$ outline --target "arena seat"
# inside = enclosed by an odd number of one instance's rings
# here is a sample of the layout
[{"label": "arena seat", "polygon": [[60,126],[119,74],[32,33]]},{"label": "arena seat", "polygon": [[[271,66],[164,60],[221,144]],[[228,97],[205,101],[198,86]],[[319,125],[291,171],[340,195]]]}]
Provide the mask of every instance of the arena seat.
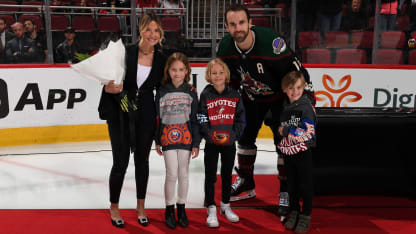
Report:
[{"label": "arena seat", "polygon": [[330,64],[331,62],[331,54],[329,49],[323,48],[308,48],[310,49],[305,49],[302,54],[302,61],[303,63],[316,64]]},{"label": "arena seat", "polygon": [[378,49],[376,57],[377,64],[395,65],[402,64],[403,64],[403,54],[402,50],[394,49]]},{"label": "arena seat", "polygon": [[405,38],[405,33],[401,31],[386,31],[381,33],[381,47],[384,48],[404,48],[406,43]]},{"label": "arena seat", "polygon": [[336,53],[336,64],[365,64],[366,62],[366,52],[362,49],[338,49]]},{"label": "arena seat", "polygon": [[316,31],[303,31],[298,33],[298,48],[302,49],[307,48],[314,47],[318,47],[320,46],[321,38],[320,33]]},{"label": "arena seat", "polygon": [[349,43],[349,37],[347,32],[341,31],[330,31],[325,33],[324,44],[325,47],[330,48],[344,48],[348,47]]},{"label": "arena seat", "polygon": [[350,43],[352,48],[372,48],[373,44],[373,37],[374,33],[371,31],[357,31],[351,33],[351,43]]}]

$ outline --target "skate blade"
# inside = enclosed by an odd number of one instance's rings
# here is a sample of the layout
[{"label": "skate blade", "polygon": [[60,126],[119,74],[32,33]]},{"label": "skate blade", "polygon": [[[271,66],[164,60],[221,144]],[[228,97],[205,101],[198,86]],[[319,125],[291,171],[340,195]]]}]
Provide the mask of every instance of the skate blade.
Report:
[{"label": "skate blade", "polygon": [[254,188],[253,190],[250,190],[243,192],[244,193],[240,196],[231,196],[230,198],[230,202],[238,201],[243,200],[254,198],[256,195],[255,190],[254,192]]}]

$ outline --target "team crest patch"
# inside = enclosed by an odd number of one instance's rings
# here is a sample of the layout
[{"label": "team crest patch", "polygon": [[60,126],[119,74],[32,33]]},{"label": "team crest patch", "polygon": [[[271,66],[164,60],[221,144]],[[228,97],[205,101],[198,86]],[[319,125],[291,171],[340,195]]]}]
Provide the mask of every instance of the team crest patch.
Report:
[{"label": "team crest patch", "polygon": [[285,39],[283,39],[279,37],[273,40],[273,42],[272,47],[273,45],[273,52],[278,55],[279,54],[285,50],[286,50],[286,44],[284,40]]},{"label": "team crest patch", "polygon": [[227,145],[229,143],[230,139],[230,133],[227,131],[215,131],[215,129],[211,137],[212,142],[217,145]]},{"label": "team crest patch", "polygon": [[166,125],[164,129],[163,130],[161,141],[162,146],[166,146],[176,144],[191,144],[192,140],[191,139],[191,135],[188,129],[186,124],[174,124],[170,125]]}]

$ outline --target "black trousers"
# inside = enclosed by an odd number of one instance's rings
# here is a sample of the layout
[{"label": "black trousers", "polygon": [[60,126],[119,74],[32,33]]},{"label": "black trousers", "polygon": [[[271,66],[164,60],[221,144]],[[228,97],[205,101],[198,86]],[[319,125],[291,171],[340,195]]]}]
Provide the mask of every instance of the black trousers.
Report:
[{"label": "black trousers", "polygon": [[204,152],[205,178],[205,203],[206,207],[212,205],[216,205],[214,200],[215,194],[215,184],[217,179],[216,175],[217,171],[217,166],[220,153],[221,155],[221,171],[222,193],[222,202],[228,205],[230,198],[231,187],[232,179],[232,170],[234,166],[236,148],[235,150],[235,144],[228,146],[221,146],[213,144],[206,144]]},{"label": "black trousers", "polygon": [[[246,113],[246,125],[242,135],[238,142],[239,145],[243,146],[247,149],[256,149],[255,143],[259,131],[262,126],[262,124],[266,117],[267,111],[271,110],[273,118],[272,122],[273,121],[277,123],[279,121],[280,113],[283,107],[282,108],[283,103],[283,99],[280,99],[273,102],[267,103],[254,102],[247,100],[243,100],[244,106]],[[275,138],[275,146],[278,143]]]},{"label": "black trousers", "polygon": [[[313,190],[312,169],[313,171],[312,154],[311,150],[307,150],[299,153],[295,155],[284,155],[286,174],[287,172],[287,179],[291,210],[295,210],[300,212],[305,215],[310,215],[312,210]],[[303,201],[302,210],[299,203],[301,198]]]},{"label": "black trousers", "polygon": [[[119,203],[120,195],[125,175],[129,162],[130,155],[129,138],[128,119],[124,118],[124,127],[120,126],[120,121],[107,121],[111,143],[113,158],[113,165],[110,174],[109,182],[110,198],[110,203]],[[136,150],[134,153],[135,175],[136,187],[136,193],[137,199],[145,199],[149,173],[149,156],[154,135],[155,130],[155,126],[148,123],[136,122]]]}]

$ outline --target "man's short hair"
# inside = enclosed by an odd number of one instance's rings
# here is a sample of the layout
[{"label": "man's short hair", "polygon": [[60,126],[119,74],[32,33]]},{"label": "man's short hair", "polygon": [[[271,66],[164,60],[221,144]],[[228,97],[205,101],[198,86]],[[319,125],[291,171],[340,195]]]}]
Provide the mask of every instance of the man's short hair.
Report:
[{"label": "man's short hair", "polygon": [[29,21],[34,25],[36,25],[34,21],[32,19],[28,18],[24,19],[23,23],[27,21]]},{"label": "man's short hair", "polygon": [[5,25],[6,23],[7,25],[7,22],[5,18],[0,16],[0,21],[3,21]]},{"label": "man's short hair", "polygon": [[240,11],[244,11],[246,14],[248,22],[249,21],[251,17],[250,16],[249,12],[246,6],[242,4],[234,4],[230,5],[226,10],[225,13],[224,17],[225,15],[226,24],[228,24],[227,19],[227,13],[231,11],[233,12]]},{"label": "man's short hair", "polygon": [[66,29],[65,27],[64,33],[75,33],[75,29],[71,27],[67,27]]}]

